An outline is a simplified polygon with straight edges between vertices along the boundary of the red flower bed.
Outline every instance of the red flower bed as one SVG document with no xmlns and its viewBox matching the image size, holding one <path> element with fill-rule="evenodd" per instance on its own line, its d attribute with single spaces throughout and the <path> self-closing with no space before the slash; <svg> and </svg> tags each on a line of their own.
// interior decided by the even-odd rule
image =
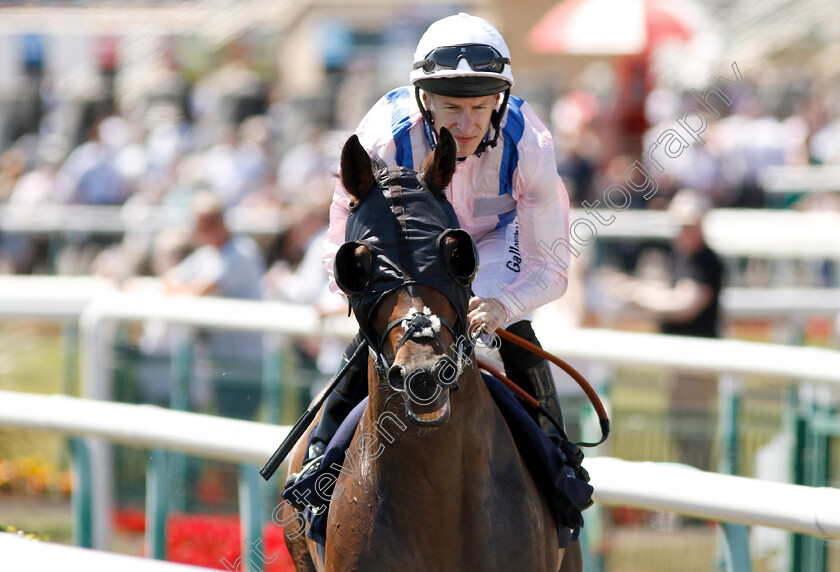
<svg viewBox="0 0 840 572">
<path fill-rule="evenodd" d="M 238 516 L 195 514 L 171 514 L 167 521 L 166 550 L 167 560 L 182 563 L 224 570 L 242 570 L 240 522 Z M 263 529 L 263 541 L 256 547 L 263 556 L 265 572 L 294 572 L 294 567 L 285 545 L 281 527 L 269 522 Z M 119 511 L 114 515 L 114 523 L 117 530 L 133 533 L 141 533 L 145 531 L 145 517 L 141 511 L 128 509 Z"/>
<path fill-rule="evenodd" d="M 112 520 L 114 528 L 120 532 L 131 534 L 141 534 L 145 533 L 145 515 L 143 511 L 132 508 L 125 508 L 114 512 Z"/>
</svg>

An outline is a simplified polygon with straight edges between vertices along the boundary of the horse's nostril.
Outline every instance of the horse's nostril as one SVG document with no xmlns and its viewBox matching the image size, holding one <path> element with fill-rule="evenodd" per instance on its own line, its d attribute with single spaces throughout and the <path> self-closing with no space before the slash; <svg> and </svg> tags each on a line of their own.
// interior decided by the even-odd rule
<svg viewBox="0 0 840 572">
<path fill-rule="evenodd" d="M 410 399 L 421 405 L 427 405 L 436 399 L 441 390 L 440 386 L 436 383 L 429 371 L 425 369 L 416 369 L 408 375 L 405 383 L 407 392 Z"/>
<path fill-rule="evenodd" d="M 436 360 L 431 369 L 431 374 L 438 383 L 445 387 L 451 386 L 457 381 L 458 371 L 456 362 L 448 356 L 444 355 Z"/>
<path fill-rule="evenodd" d="M 389 368 L 388 375 L 388 381 L 392 388 L 399 390 L 403 390 L 405 386 L 405 371 L 403 366 L 399 365 L 394 365 Z"/>
</svg>

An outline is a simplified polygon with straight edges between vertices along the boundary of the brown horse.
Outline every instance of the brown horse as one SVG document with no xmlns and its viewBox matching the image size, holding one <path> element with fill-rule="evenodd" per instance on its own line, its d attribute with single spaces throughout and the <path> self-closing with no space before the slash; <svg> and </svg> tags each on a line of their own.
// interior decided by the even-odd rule
<svg viewBox="0 0 840 572">
<path fill-rule="evenodd" d="M 368 392 L 370 397 L 345 458 L 345 468 L 337 477 L 328 516 L 325 551 L 319 553 L 314 542 L 300 534 L 300 507 L 285 504 L 282 514 L 286 542 L 298 572 L 320 570 L 340 572 L 525 571 L 555 572 L 580 570 L 579 546 L 573 542 L 565 552 L 559 548 L 557 523 L 515 445 L 509 429 L 474 364 L 464 354 L 463 340 L 457 338 L 466 313 L 465 298 L 446 294 L 420 281 L 385 290 L 370 305 L 370 315 L 363 315 L 365 306 L 354 305 L 356 317 L 369 340 L 379 340 L 369 362 Z M 354 212 L 361 213 L 370 197 L 390 192 L 357 139 L 353 136 L 342 151 L 341 180 L 354 199 Z M 376 270 L 369 243 L 355 241 L 336 264 L 337 282 L 355 300 L 366 288 L 375 290 Z M 401 172 L 403 187 L 407 177 L 441 200 L 456 166 L 454 139 L 443 129 L 440 143 L 419 174 Z M 438 241 L 439 265 L 466 288 L 476 269 L 474 244 L 467 234 L 459 230 Z M 306 441 L 302 439 L 291 453 L 290 472 L 300 471 Z M 351 269 L 339 275 L 340 263 Z"/>
</svg>

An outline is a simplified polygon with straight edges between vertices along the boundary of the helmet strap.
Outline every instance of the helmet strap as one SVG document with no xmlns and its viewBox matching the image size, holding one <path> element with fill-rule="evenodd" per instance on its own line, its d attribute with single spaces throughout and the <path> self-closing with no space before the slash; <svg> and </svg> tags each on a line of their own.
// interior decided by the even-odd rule
<svg viewBox="0 0 840 572">
<path fill-rule="evenodd" d="M 434 128 L 434 122 L 430 112 L 424 107 L 420 93 L 420 88 L 417 86 L 415 86 L 415 99 L 422 116 L 430 128 L 429 130 L 433 139 L 434 146 L 433 147 L 437 145 L 437 134 Z"/>
<path fill-rule="evenodd" d="M 480 142 L 476 149 L 475 154 L 479 154 L 489 147 L 494 148 L 497 144 L 500 131 L 500 125 L 506 109 L 511 91 L 509 87 L 504 93 L 502 103 L 498 110 L 494 110 L 491 115 L 491 124 L 494 129 L 494 134 L 492 139 Z"/>
</svg>

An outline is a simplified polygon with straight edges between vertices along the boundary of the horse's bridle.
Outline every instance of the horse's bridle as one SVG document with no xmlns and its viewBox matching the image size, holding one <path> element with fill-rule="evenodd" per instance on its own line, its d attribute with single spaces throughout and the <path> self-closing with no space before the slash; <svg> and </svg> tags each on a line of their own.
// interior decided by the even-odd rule
<svg viewBox="0 0 840 572">
<path fill-rule="evenodd" d="M 444 349 L 444 354 L 436 359 L 430 370 L 435 382 L 443 389 L 453 388 L 457 389 L 458 385 L 457 381 L 463 371 L 469 364 L 473 346 L 466 336 L 457 333 L 455 328 L 442 317 L 431 312 L 427 306 L 421 311 L 415 311 L 402 317 L 394 319 L 387 325 L 377 341 L 376 347 L 370 346 L 370 352 L 373 358 L 374 365 L 380 380 L 390 379 L 388 374 L 390 369 L 389 361 L 384 352 L 384 346 L 393 328 L 401 327 L 405 330 L 394 350 L 394 357 L 408 340 L 413 337 L 421 338 L 426 337 L 433 338 Z M 451 346 L 456 352 L 455 359 L 446 352 L 446 346 L 439 334 L 441 326 L 447 329 L 455 341 Z M 410 377 L 416 372 L 410 372 L 404 387 L 392 386 L 396 391 L 406 391 L 410 386 Z"/>
</svg>

